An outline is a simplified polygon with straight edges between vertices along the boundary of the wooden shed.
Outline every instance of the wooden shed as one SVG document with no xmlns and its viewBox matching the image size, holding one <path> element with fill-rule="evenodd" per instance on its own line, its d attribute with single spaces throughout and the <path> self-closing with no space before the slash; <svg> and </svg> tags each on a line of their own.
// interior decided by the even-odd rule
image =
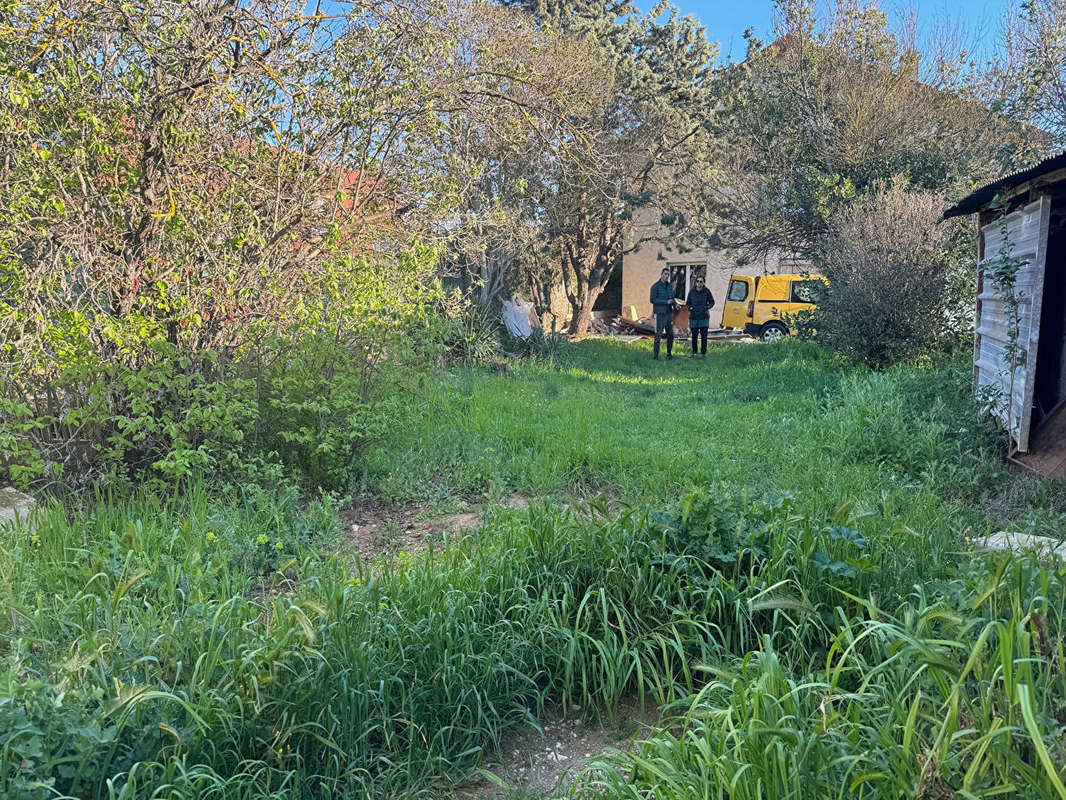
<svg viewBox="0 0 1066 800">
<path fill-rule="evenodd" d="M 1041 474 L 1066 479 L 1066 152 L 977 189 L 945 212 L 945 218 L 968 214 L 978 214 L 978 273 L 973 361 L 975 390 L 992 401 L 992 409 L 1011 436 L 1011 459 Z M 999 289 L 990 276 L 1006 259 L 1012 264 L 1014 302 L 1007 288 Z"/>
</svg>

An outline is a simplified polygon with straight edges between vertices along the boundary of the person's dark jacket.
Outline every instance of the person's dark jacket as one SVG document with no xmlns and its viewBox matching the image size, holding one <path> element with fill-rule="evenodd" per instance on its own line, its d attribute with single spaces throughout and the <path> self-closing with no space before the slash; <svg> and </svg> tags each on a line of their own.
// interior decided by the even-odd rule
<svg viewBox="0 0 1066 800">
<path fill-rule="evenodd" d="M 650 301 L 653 306 L 653 310 L 655 314 L 664 314 L 672 312 L 675 296 L 672 284 L 660 280 L 652 285 L 650 293 Z"/>
<path fill-rule="evenodd" d="M 709 327 L 710 315 L 710 310 L 715 304 L 713 296 L 709 289 L 705 287 L 701 289 L 692 289 L 689 293 L 686 303 L 689 310 L 689 327 Z"/>
</svg>

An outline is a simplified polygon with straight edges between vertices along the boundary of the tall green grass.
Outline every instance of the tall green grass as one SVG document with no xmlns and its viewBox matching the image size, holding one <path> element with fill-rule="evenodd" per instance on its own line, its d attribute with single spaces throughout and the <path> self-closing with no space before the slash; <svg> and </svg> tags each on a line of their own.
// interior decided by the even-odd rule
<svg viewBox="0 0 1066 800">
<path fill-rule="evenodd" d="M 612 522 L 544 506 L 448 545 L 443 550 L 387 568 L 351 570 L 343 560 L 292 557 L 262 573 L 221 552 L 217 561 L 204 553 L 205 529 L 221 528 L 226 519 L 271 525 L 283 517 L 255 509 L 218 510 L 198 499 L 115 507 L 106 502 L 71 521 L 60 508 L 45 515 L 33 540 L 7 529 L 0 550 L 0 561 L 17 566 L 6 573 L 9 606 L 0 689 L 0 794 L 6 797 L 274 796 L 345 797 L 428 794 L 476 765 L 507 730 L 530 723 L 548 701 L 611 708 L 628 690 L 647 687 L 665 701 L 694 685 L 681 666 L 691 658 L 708 658 L 719 645 L 704 618 L 721 595 L 690 592 L 687 554 L 670 549 L 662 531 L 637 512 Z"/>
<path fill-rule="evenodd" d="M 1062 799 L 1065 761 L 1066 680 L 1063 676 L 1063 569 L 1047 570 L 1028 560 L 1001 555 L 975 562 L 965 577 L 930 592 L 917 586 L 892 614 L 867 601 L 867 613 L 850 617 L 841 611 L 823 662 L 813 670 L 780 653 L 769 638 L 758 648 L 718 665 L 702 665 L 709 681 L 695 696 L 675 706 L 677 714 L 633 753 L 613 752 L 592 767 L 574 792 L 574 796 L 684 798 L 891 798 L 1004 797 Z"/>
<path fill-rule="evenodd" d="M 785 497 L 755 500 L 719 488 L 690 494 L 660 511 L 642 505 L 613 516 L 606 507 L 566 509 L 545 505 L 500 514 L 492 524 L 426 555 L 375 568 L 297 554 L 263 572 L 224 553 L 214 569 L 193 544 L 205 524 L 221 528 L 220 509 L 179 499 L 151 508 L 159 525 L 132 522 L 124 534 L 136 550 L 114 550 L 108 522 L 127 518 L 105 503 L 71 522 L 59 508 L 49 513 L 30 543 L 8 529 L 0 550 L 0 563 L 21 565 L 8 574 L 9 609 L 0 686 L 0 794 L 12 798 L 434 796 L 493 754 L 505 732 L 532 723 L 548 702 L 610 710 L 632 692 L 650 703 L 688 708 L 684 717 L 648 745 L 639 762 L 605 765 L 596 780 L 610 792 L 684 796 L 821 797 L 813 788 L 840 780 L 880 798 L 915 780 L 963 781 L 984 791 L 1011 786 L 1051 797 L 1063 751 L 1059 722 L 1064 692 L 1061 664 L 1062 572 L 1020 562 L 962 559 L 962 573 L 926 553 L 947 547 L 842 508 L 834 520 L 820 520 Z M 275 524 L 282 515 L 241 506 L 228 512 L 252 524 Z M 63 593 L 47 594 L 42 577 L 62 582 Z"/>
<path fill-rule="evenodd" d="M 642 349 L 595 341 L 581 346 L 563 371 L 536 364 L 496 376 L 464 369 L 427 373 L 409 414 L 365 465 L 364 485 L 397 499 L 497 496 L 516 490 L 558 498 L 610 490 L 612 504 L 538 500 L 528 511 L 499 510 L 485 526 L 423 554 L 367 565 L 338 550 L 339 519 L 330 498 L 310 502 L 283 488 L 246 487 L 225 496 L 194 485 L 173 496 L 102 496 L 80 507 L 47 507 L 34 532 L 0 527 L 0 796 L 15 798 L 261 798 L 438 797 L 487 761 L 509 731 L 535 724 L 550 703 L 609 713 L 628 695 L 668 709 L 674 717 L 634 755 L 604 759 L 573 791 L 631 797 L 1057 797 L 1064 753 L 1063 568 L 974 553 L 966 541 L 1003 523 L 984 511 L 1006 482 L 989 435 L 969 405 L 965 375 L 953 362 L 873 374 L 844 371 L 805 345 L 723 348 L 705 361 L 651 362 Z M 1040 513 L 1007 503 L 1002 515 L 1050 533 L 1062 525 L 1061 496 L 1047 484 L 1021 492 Z"/>
</svg>

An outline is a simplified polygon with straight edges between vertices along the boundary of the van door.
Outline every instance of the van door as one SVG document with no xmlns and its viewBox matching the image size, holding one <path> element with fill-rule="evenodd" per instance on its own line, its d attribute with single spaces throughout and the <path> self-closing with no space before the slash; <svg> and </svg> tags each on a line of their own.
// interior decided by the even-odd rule
<svg viewBox="0 0 1066 800">
<path fill-rule="evenodd" d="M 817 275 L 806 276 L 795 276 L 790 279 L 790 295 L 789 302 L 779 307 L 779 312 L 783 321 L 789 324 L 792 333 L 795 334 L 793 315 L 810 310 L 815 308 L 817 299 L 824 286 L 824 278 Z"/>
<path fill-rule="evenodd" d="M 721 327 L 743 329 L 746 323 L 750 321 L 749 306 L 754 299 L 755 289 L 755 278 L 741 275 L 732 275 L 730 281 L 723 308 Z"/>
<path fill-rule="evenodd" d="M 791 281 L 788 276 L 772 275 L 763 278 L 760 282 L 755 299 L 752 322 L 757 325 L 763 325 L 771 321 L 780 321 L 783 308 L 787 305 L 790 299 Z"/>
</svg>

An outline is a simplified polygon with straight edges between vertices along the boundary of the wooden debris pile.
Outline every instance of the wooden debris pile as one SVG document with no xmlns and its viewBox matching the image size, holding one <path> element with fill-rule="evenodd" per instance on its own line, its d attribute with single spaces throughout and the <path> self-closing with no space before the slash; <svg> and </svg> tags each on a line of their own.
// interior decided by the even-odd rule
<svg viewBox="0 0 1066 800">
<path fill-rule="evenodd" d="M 647 317 L 634 320 L 619 316 L 611 322 L 610 328 L 613 333 L 625 335 L 635 335 L 643 337 L 653 337 L 655 331 L 653 318 Z M 736 341 L 745 340 L 750 338 L 740 330 L 721 328 L 708 330 L 708 341 Z M 690 333 L 689 327 L 674 326 L 675 337 L 687 337 Z"/>
</svg>

